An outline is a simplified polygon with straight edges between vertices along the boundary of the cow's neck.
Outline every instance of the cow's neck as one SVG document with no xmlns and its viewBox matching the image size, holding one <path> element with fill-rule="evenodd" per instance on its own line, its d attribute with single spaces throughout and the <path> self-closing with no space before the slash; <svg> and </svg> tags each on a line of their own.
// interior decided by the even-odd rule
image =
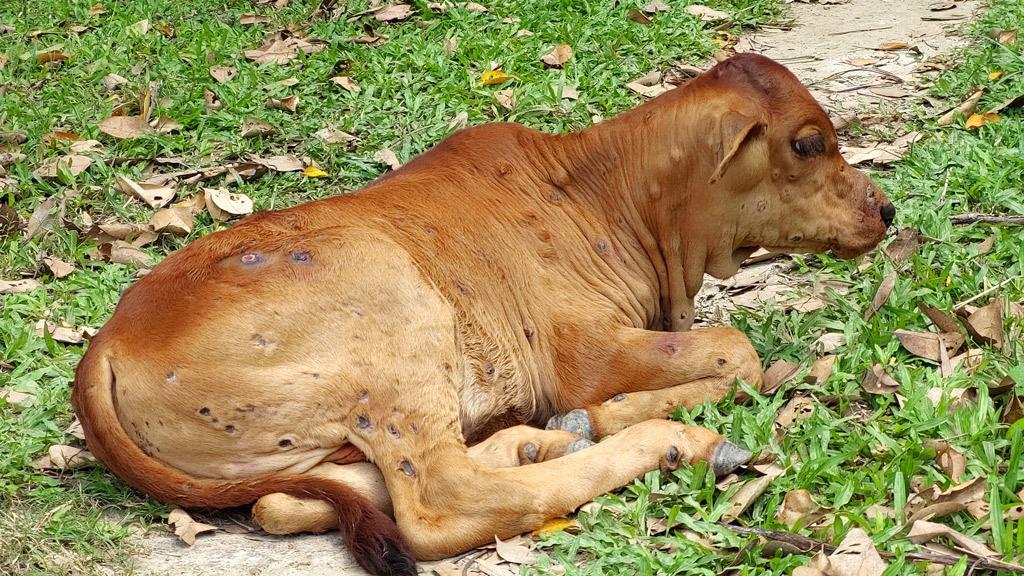
<svg viewBox="0 0 1024 576">
<path fill-rule="evenodd" d="M 721 204 L 713 202 L 707 182 L 714 168 L 714 159 L 709 157 L 706 132 L 713 127 L 701 123 L 700 108 L 707 105 L 682 92 L 670 93 L 605 123 L 563 138 L 563 159 L 556 170 L 564 167 L 566 174 L 555 174 L 571 183 L 574 193 L 612 222 L 619 224 L 618 230 L 636 237 L 644 252 L 633 256 L 649 259 L 660 300 L 658 329 L 687 330 L 694 320 L 694 298 L 702 283 L 705 272 L 722 278 L 734 274 L 738 266 L 735 253 L 736 233 L 727 223 L 728 215 Z"/>
</svg>

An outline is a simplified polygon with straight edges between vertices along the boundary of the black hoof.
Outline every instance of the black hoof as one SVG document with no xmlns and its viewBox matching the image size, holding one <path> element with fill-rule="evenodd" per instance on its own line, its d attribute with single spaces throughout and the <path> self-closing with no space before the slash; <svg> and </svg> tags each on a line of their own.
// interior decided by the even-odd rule
<svg viewBox="0 0 1024 576">
<path fill-rule="evenodd" d="M 716 476 L 724 476 L 750 460 L 752 454 L 748 451 L 728 441 L 725 441 L 715 449 L 711 461 L 711 465 Z"/>
<path fill-rule="evenodd" d="M 594 442 L 585 438 L 580 438 L 570 443 L 567 447 L 565 451 L 566 455 L 574 453 L 594 445 Z"/>
<path fill-rule="evenodd" d="M 590 440 L 594 439 L 593 432 L 589 416 L 585 410 L 579 409 L 575 409 L 563 415 L 557 415 L 552 417 L 546 425 L 546 429 L 551 430 L 561 430 L 569 432 L 583 438 Z"/>
</svg>

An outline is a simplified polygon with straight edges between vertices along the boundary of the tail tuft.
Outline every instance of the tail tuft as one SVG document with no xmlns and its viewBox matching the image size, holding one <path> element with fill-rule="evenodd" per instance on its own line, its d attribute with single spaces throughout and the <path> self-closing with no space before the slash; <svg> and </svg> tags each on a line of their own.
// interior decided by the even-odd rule
<svg viewBox="0 0 1024 576">
<path fill-rule="evenodd" d="M 416 561 L 404 542 L 394 522 L 387 516 L 374 507 L 366 510 L 359 523 L 344 531 L 345 543 L 357 563 L 371 574 L 382 576 L 413 576 L 417 574 Z"/>
</svg>

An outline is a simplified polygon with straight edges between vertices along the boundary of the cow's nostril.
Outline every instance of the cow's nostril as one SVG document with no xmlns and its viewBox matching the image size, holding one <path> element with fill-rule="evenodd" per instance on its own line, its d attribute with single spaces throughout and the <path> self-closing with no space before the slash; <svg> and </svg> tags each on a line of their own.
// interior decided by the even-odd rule
<svg viewBox="0 0 1024 576">
<path fill-rule="evenodd" d="M 887 203 L 880 207 L 880 217 L 887 227 L 891 226 L 893 221 L 895 217 L 896 211 L 895 206 L 891 203 Z"/>
</svg>

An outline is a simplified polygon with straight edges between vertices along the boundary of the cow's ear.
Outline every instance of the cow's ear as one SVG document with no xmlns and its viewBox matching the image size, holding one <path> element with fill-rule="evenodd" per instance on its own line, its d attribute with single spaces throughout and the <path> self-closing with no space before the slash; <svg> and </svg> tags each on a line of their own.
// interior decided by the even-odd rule
<svg viewBox="0 0 1024 576">
<path fill-rule="evenodd" d="M 764 136 L 766 125 L 766 121 L 761 115 L 754 112 L 741 112 L 734 110 L 728 110 L 719 118 L 717 135 L 713 130 L 710 137 L 717 140 L 713 145 L 713 149 L 717 152 L 716 167 L 708 183 L 713 184 L 722 178 L 728 169 L 731 161 L 739 155 L 741 151 L 755 139 Z"/>
</svg>

